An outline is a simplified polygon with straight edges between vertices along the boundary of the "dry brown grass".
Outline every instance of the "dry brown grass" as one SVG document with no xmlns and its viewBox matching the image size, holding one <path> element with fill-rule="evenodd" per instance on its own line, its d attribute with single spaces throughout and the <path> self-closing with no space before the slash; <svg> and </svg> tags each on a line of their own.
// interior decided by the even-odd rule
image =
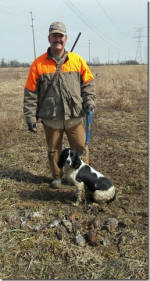
<svg viewBox="0 0 150 281">
<path fill-rule="evenodd" d="M 112 66 L 106 67 L 108 66 L 103 66 L 99 71 L 93 67 L 93 71 L 95 72 L 95 76 L 97 81 L 96 85 L 97 93 L 99 93 L 102 102 L 106 104 L 107 108 L 109 104 L 109 106 L 117 110 L 130 111 L 132 108 L 132 104 L 136 103 L 137 95 L 138 97 L 140 93 L 143 96 L 147 95 L 147 73 L 146 66 Z"/>
<path fill-rule="evenodd" d="M 0 68 L 0 119 L 1 123 L 0 138 L 0 152 L 1 156 L 0 165 L 0 194 L 1 198 L 0 213 L 0 279 L 117 279 L 141 279 L 148 279 L 148 170 L 147 166 L 148 156 L 147 79 L 147 66 L 106 66 L 92 68 L 96 78 L 97 94 L 97 105 L 94 113 L 90 144 L 90 162 L 92 166 L 99 170 L 111 179 L 116 187 L 117 193 L 116 200 L 109 204 L 99 206 L 92 203 L 89 199 L 77 209 L 71 205 L 75 195 L 74 187 L 63 185 L 61 189 L 52 189 L 49 185 L 49 171 L 47 167 L 47 154 L 42 125 L 38 123 L 38 135 L 33 135 L 28 132 L 24 120 L 22 111 L 23 91 L 27 71 L 16 74 L 17 68 L 10 73 L 10 69 L 5 69 L 5 74 Z M 119 226 L 114 232 L 110 232 L 105 229 L 98 228 L 98 244 L 95 248 L 87 242 L 84 249 L 74 243 L 74 232 L 66 233 L 63 240 L 58 240 L 56 236 L 56 229 L 48 228 L 48 222 L 52 219 L 57 217 L 61 218 L 72 211 L 75 212 L 77 224 L 82 235 L 87 235 L 90 220 L 98 216 L 101 224 L 110 217 L 115 217 L 119 222 Z M 105 246 L 100 243 L 101 238 L 109 242 Z M 27 221 L 23 229 L 21 226 L 22 221 Z M 40 213 L 39 217 L 32 216 L 36 212 Z M 65 137 L 64 145 L 68 145 Z"/>
<path fill-rule="evenodd" d="M 9 144 L 13 143 L 18 140 L 20 136 L 18 133 L 19 130 L 21 130 L 24 123 L 23 116 L 23 111 L 22 107 L 23 101 L 23 92 L 25 80 L 24 78 L 20 78 L 20 76 L 26 76 L 27 72 L 20 70 L 16 70 L 11 72 L 10 69 L 4 69 L 6 70 L 0 69 L 0 96 L 1 100 L 0 105 L 0 118 L 1 122 L 0 139 L 1 144 L 5 144 L 9 143 Z M 7 78 L 7 73 L 9 73 L 8 77 Z"/>
</svg>

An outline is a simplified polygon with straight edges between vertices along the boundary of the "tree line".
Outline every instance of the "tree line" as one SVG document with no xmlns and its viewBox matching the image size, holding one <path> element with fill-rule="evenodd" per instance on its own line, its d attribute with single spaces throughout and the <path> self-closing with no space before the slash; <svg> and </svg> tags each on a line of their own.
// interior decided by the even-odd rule
<svg viewBox="0 0 150 281">
<path fill-rule="evenodd" d="M 115 64 L 120 65 L 135 65 L 139 64 L 139 62 L 135 60 L 128 60 L 122 61 L 115 63 L 112 62 L 100 63 L 100 61 L 95 59 L 95 61 L 93 58 L 93 62 L 87 62 L 89 66 L 90 65 L 100 66 L 103 65 L 117 65 Z M 29 67 L 30 65 L 30 63 L 20 62 L 19 61 L 15 59 L 14 60 L 6 61 L 3 57 L 0 61 L 0 67 Z"/>
<path fill-rule="evenodd" d="M 19 61 L 15 59 L 14 60 L 6 61 L 3 57 L 0 62 L 0 67 L 28 67 L 31 65 L 29 63 L 19 62 Z"/>
<path fill-rule="evenodd" d="M 124 60 L 126 61 L 114 62 L 112 61 L 104 63 L 96 62 L 97 61 L 92 62 L 88 63 L 90 62 L 87 62 L 89 66 L 90 65 L 96 66 L 109 65 L 137 65 L 140 63 L 138 61 L 134 60 Z"/>
</svg>

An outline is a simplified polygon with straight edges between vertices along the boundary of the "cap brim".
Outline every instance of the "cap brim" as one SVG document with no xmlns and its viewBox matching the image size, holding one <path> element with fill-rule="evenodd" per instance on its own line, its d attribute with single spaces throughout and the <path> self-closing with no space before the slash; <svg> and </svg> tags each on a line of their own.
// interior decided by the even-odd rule
<svg viewBox="0 0 150 281">
<path fill-rule="evenodd" d="M 59 30 L 52 30 L 54 31 L 50 31 L 49 34 L 58 33 L 65 35 L 66 35 L 66 33 Z"/>
</svg>

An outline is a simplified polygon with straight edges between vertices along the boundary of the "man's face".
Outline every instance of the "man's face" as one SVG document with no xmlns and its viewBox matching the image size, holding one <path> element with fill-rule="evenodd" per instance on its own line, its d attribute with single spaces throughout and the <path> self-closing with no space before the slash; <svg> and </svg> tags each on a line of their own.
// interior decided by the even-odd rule
<svg viewBox="0 0 150 281">
<path fill-rule="evenodd" d="M 52 33 L 48 38 L 53 52 L 56 53 L 60 53 L 64 51 L 65 43 L 66 45 L 67 36 L 59 33 Z"/>
</svg>

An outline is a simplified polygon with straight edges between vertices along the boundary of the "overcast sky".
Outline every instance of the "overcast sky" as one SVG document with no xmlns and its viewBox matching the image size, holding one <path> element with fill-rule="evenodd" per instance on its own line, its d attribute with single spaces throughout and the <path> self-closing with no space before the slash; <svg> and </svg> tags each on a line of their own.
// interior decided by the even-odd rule
<svg viewBox="0 0 150 281">
<path fill-rule="evenodd" d="M 3 57 L 7 61 L 15 59 L 21 62 L 30 62 L 34 60 L 31 21 L 31 10 L 34 18 L 34 25 L 36 52 L 37 57 L 46 51 L 49 45 L 47 37 L 49 26 L 53 21 L 63 21 L 67 29 L 68 37 L 66 49 L 70 50 L 79 32 L 82 33 L 80 38 L 74 51 L 80 54 L 87 61 L 99 60 L 101 62 L 120 61 L 137 58 L 137 60 L 147 61 L 147 6 L 148 0 L 37 0 L 0 0 L 0 61 Z"/>
</svg>

